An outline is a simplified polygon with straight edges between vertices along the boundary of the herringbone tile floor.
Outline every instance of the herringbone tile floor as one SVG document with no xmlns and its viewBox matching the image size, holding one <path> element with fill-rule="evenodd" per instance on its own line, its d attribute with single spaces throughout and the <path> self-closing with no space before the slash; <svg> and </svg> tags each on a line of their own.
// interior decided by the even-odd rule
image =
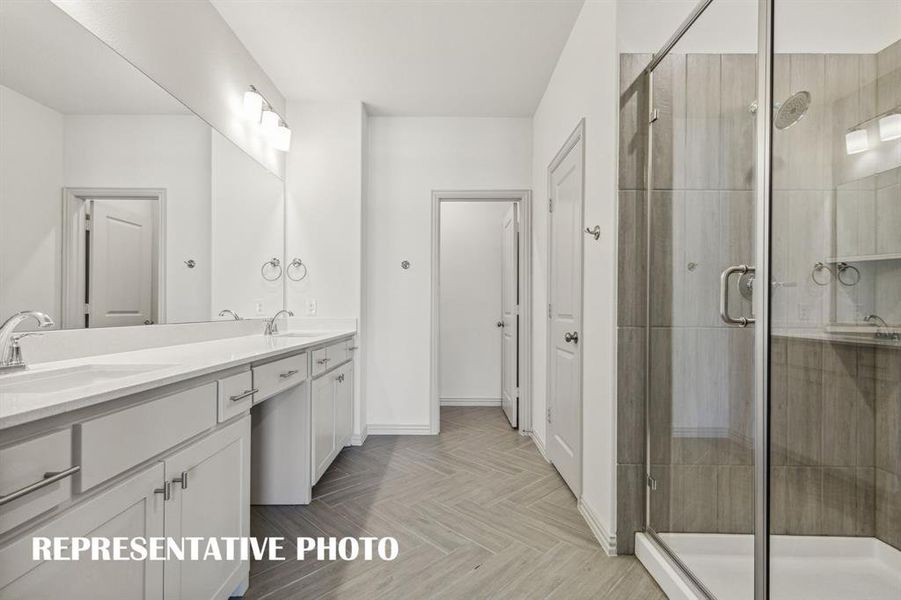
<svg viewBox="0 0 901 600">
<path fill-rule="evenodd" d="M 401 552 L 395 561 L 318 562 L 314 560 L 253 563 L 247 600 L 269 600 L 330 598 L 353 599 L 418 599 L 533 598 L 639 600 L 666 598 L 634 557 L 606 557 L 576 509 L 576 501 L 555 470 L 540 456 L 532 441 L 511 429 L 500 409 L 444 407 L 441 412 L 442 433 L 438 436 L 371 436 L 362 447 L 345 448 L 314 489 L 314 501 L 308 506 L 255 506 L 252 510 L 252 535 L 281 536 L 291 540 L 300 536 L 392 536 L 398 539 Z M 295 548 L 289 545 L 284 554 L 294 556 Z"/>
</svg>

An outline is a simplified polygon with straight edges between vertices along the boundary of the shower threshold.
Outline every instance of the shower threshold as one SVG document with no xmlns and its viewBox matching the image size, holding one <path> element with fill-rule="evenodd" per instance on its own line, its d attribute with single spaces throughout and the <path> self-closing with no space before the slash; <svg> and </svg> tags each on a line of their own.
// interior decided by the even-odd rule
<svg viewBox="0 0 901 600">
<path fill-rule="evenodd" d="M 778 600 L 897 600 L 901 597 L 901 551 L 875 538 L 868 537 L 798 536 L 775 535 L 771 539 L 771 599 Z M 753 600 L 753 536 L 736 534 L 663 533 L 658 535 L 719 600 Z M 660 549 L 647 534 L 639 533 L 636 537 L 636 555 L 672 600 L 699 598 L 681 578 Z"/>
</svg>

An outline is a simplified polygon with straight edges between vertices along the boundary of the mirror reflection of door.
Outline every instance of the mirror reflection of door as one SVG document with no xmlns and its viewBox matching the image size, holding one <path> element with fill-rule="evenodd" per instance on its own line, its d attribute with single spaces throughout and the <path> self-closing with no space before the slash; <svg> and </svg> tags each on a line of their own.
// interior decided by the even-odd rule
<svg viewBox="0 0 901 600">
<path fill-rule="evenodd" d="M 87 202 L 88 224 L 85 234 L 86 259 L 85 264 L 86 297 L 85 326 L 90 328 L 152 324 L 157 320 L 154 312 L 157 262 L 154 258 L 155 221 L 153 201 L 147 200 L 94 199 Z"/>
</svg>

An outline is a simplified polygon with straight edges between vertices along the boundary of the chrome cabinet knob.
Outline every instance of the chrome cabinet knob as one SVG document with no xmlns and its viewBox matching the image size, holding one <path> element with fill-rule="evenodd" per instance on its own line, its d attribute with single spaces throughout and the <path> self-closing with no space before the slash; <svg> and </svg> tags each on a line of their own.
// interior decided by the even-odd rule
<svg viewBox="0 0 901 600">
<path fill-rule="evenodd" d="M 504 325 L 503 321 L 497 321 L 496 326 L 499 328 L 503 328 L 504 326 Z"/>
<path fill-rule="evenodd" d="M 564 337 L 564 341 L 568 343 L 572 343 L 577 344 L 579 339 L 578 332 L 574 331 L 575 332 L 569 332 L 565 333 Z"/>
</svg>

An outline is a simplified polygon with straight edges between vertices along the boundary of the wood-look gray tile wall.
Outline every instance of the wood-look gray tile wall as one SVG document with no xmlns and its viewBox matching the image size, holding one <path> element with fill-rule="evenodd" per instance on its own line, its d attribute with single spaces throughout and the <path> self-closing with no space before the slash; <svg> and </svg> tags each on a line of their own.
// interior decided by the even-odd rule
<svg viewBox="0 0 901 600">
<path fill-rule="evenodd" d="M 751 532 L 753 524 L 752 408 L 752 332 L 720 328 L 716 299 L 718 273 L 728 264 L 752 260 L 754 128 L 750 105 L 756 95 L 756 73 L 752 55 L 669 55 L 654 74 L 655 105 L 659 112 L 653 143 L 653 185 L 649 215 L 646 208 L 647 89 L 640 74 L 648 55 L 622 55 L 619 172 L 618 359 L 618 550 L 631 553 L 633 532 L 641 529 L 644 521 L 645 334 L 646 298 L 650 297 L 650 387 L 651 473 L 658 483 L 650 498 L 650 524 L 658 531 Z M 771 352 L 772 517 L 774 533 L 824 535 L 875 535 L 901 549 L 901 352 L 826 342 L 773 338 Z M 804 126 L 780 131 L 774 152 L 776 190 L 782 190 L 785 229 L 775 233 L 774 274 L 788 281 L 806 277 L 791 270 L 811 257 L 829 254 L 819 244 L 828 238 L 827 210 L 811 219 L 811 207 L 830 208 L 836 185 L 873 167 L 844 152 L 842 131 L 853 121 L 874 115 L 878 104 L 901 99 L 901 41 L 878 55 L 782 55 L 776 57 L 776 101 L 805 88 L 814 98 Z M 796 314 L 805 290 L 787 286 L 785 314 Z M 684 425 L 707 421 L 711 425 L 709 437 Z M 651 219 L 651 258 L 647 261 L 645 227 Z M 652 270 L 648 290 L 645 270 L 649 262 Z M 749 306 L 735 305 L 732 312 L 746 311 Z"/>
</svg>

